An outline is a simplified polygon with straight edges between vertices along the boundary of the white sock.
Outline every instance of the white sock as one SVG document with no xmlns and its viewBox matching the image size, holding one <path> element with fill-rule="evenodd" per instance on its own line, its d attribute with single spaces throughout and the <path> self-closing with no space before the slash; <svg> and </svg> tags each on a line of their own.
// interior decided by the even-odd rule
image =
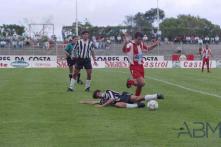
<svg viewBox="0 0 221 147">
<path fill-rule="evenodd" d="M 85 90 L 86 89 L 90 87 L 91 80 L 86 80 Z"/>
<path fill-rule="evenodd" d="M 157 94 L 152 94 L 154 95 L 145 95 L 144 99 L 147 101 L 154 100 L 158 99 L 157 98 Z"/>
<path fill-rule="evenodd" d="M 73 89 L 74 89 L 76 81 L 76 80 L 72 78 L 70 83 L 70 87 L 68 88 Z"/>
<path fill-rule="evenodd" d="M 126 104 L 126 108 L 137 108 L 138 106 L 138 104 Z"/>
</svg>

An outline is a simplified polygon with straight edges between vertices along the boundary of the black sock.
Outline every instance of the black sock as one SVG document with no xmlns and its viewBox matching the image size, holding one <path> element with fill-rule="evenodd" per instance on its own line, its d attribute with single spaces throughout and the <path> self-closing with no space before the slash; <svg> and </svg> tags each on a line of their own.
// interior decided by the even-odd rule
<svg viewBox="0 0 221 147">
<path fill-rule="evenodd" d="M 81 81 L 80 80 L 80 72 L 77 77 L 77 82 Z"/>
<path fill-rule="evenodd" d="M 69 74 L 69 78 L 71 79 L 72 78 L 72 74 Z"/>
</svg>

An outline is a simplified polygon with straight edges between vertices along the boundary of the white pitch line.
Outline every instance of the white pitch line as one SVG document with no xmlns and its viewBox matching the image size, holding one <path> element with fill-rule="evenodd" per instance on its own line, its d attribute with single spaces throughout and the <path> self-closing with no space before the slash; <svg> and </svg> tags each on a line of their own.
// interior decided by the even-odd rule
<svg viewBox="0 0 221 147">
<path fill-rule="evenodd" d="M 219 95 L 210 93 L 195 89 L 186 87 L 181 85 L 177 84 L 167 81 L 152 77 L 151 78 L 150 76 L 146 78 L 152 80 L 159 82 L 169 85 L 183 89 L 187 91 L 188 91 L 200 94 L 214 97 L 219 98 L 221 98 L 221 96 Z M 128 74 L 127 72 L 117 71 L 117 72 L 121 73 Z"/>
<path fill-rule="evenodd" d="M 203 94 L 201 95 L 206 95 L 214 97 L 221 98 L 221 96 L 219 95 L 210 93 L 203 91 L 191 88 L 190 88 L 177 84 L 167 81 L 159 79 L 152 77 L 148 77 L 148 79 L 157 81 L 162 83 L 176 87 L 189 91 L 196 93 Z"/>
</svg>

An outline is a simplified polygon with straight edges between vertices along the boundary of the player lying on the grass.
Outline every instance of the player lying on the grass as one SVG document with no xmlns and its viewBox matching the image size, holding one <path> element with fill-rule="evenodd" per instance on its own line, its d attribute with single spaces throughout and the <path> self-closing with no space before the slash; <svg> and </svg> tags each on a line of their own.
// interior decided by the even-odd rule
<svg viewBox="0 0 221 147">
<path fill-rule="evenodd" d="M 90 99 L 91 100 L 84 100 L 79 102 L 83 104 L 88 104 L 95 105 L 100 108 L 101 107 L 110 106 L 114 106 L 120 108 L 140 108 L 145 107 L 145 104 L 140 102 L 145 101 L 147 101 L 159 99 L 164 99 L 164 96 L 161 94 L 157 94 L 141 96 L 136 96 L 132 94 L 125 92 L 120 93 L 115 91 L 109 90 L 105 90 L 107 91 L 103 92 L 100 90 L 96 90 L 95 92 L 94 90 L 93 96 L 94 100 Z M 98 99 L 100 100 L 97 100 Z"/>
</svg>

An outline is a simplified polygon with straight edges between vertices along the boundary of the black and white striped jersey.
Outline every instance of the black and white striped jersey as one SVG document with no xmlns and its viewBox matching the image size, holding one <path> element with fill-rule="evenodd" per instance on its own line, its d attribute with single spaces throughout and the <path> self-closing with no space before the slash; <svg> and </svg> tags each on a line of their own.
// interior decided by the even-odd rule
<svg viewBox="0 0 221 147">
<path fill-rule="evenodd" d="M 112 99 L 113 101 L 113 103 L 120 101 L 120 99 L 121 93 L 110 90 L 106 90 L 104 94 L 103 95 L 103 96 L 100 101 L 101 106 L 102 105 L 105 104 L 108 100 Z"/>
<path fill-rule="evenodd" d="M 75 47 L 76 51 L 77 49 L 78 54 L 78 58 L 84 58 L 82 59 L 89 58 L 91 57 L 91 53 L 94 49 L 95 47 L 92 41 L 89 40 L 85 41 L 82 39 L 80 39 L 77 43 Z"/>
</svg>

